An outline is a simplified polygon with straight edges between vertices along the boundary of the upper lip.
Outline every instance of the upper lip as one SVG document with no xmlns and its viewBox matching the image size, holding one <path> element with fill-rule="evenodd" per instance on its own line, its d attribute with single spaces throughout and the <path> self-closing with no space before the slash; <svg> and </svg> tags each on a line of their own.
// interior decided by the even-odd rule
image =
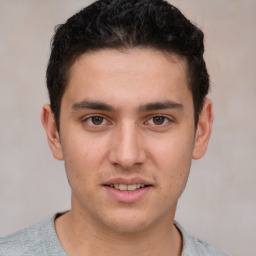
<svg viewBox="0 0 256 256">
<path fill-rule="evenodd" d="M 104 185 L 122 184 L 128 185 L 137 184 L 149 185 L 153 185 L 153 183 L 145 179 L 137 177 L 129 178 L 117 177 L 119 178 L 114 178 L 110 179 L 103 184 Z"/>
</svg>

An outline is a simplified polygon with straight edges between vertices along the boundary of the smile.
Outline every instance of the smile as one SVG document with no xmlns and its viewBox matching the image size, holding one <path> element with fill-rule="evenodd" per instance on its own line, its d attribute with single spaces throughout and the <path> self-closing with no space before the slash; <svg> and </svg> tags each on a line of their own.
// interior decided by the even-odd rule
<svg viewBox="0 0 256 256">
<path fill-rule="evenodd" d="M 127 203 L 133 203 L 143 199 L 153 188 L 151 184 L 133 183 L 126 184 L 122 183 L 118 183 L 114 183 L 106 184 L 103 186 L 106 190 L 107 193 L 111 198 L 120 202 Z"/>
<path fill-rule="evenodd" d="M 132 191 L 143 188 L 146 186 L 143 184 L 132 184 L 128 185 L 124 184 L 113 184 L 109 185 L 109 186 L 118 190 L 125 191 Z"/>
</svg>

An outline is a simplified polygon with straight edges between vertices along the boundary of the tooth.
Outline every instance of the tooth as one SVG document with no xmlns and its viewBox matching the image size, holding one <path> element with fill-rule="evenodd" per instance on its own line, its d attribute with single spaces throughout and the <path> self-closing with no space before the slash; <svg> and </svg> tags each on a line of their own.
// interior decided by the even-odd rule
<svg viewBox="0 0 256 256">
<path fill-rule="evenodd" d="M 129 185 L 123 184 L 112 184 L 109 186 L 119 190 L 124 191 L 131 191 L 141 188 L 145 187 L 145 185 L 143 184 L 133 184 Z"/>
<path fill-rule="evenodd" d="M 123 184 L 119 184 L 119 190 L 120 190 L 122 191 L 127 190 L 127 185 Z"/>
<path fill-rule="evenodd" d="M 136 189 L 136 184 L 131 184 L 133 185 L 128 185 L 127 187 L 129 191 L 132 191 Z"/>
</svg>

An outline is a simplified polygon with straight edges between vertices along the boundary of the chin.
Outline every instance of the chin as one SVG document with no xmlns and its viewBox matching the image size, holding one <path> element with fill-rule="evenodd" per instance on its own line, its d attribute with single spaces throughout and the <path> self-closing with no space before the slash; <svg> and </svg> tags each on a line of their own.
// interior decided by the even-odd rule
<svg viewBox="0 0 256 256">
<path fill-rule="evenodd" d="M 126 214 L 124 213 L 120 216 L 113 216 L 113 215 L 108 219 L 105 222 L 105 226 L 106 226 L 110 229 L 115 232 L 124 233 L 133 233 L 140 232 L 147 229 L 150 225 L 151 221 L 150 223 L 148 216 L 142 216 L 138 214 L 127 214 L 127 211 Z"/>
</svg>

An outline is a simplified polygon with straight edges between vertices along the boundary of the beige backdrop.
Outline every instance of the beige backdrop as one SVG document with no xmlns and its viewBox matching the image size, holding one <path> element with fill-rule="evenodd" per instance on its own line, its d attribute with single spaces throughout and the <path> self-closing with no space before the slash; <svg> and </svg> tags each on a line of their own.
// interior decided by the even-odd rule
<svg viewBox="0 0 256 256">
<path fill-rule="evenodd" d="M 256 0 L 174 0 L 173 2 L 191 19 L 202 27 L 206 36 L 206 58 L 212 82 L 212 91 L 210 95 L 214 102 L 215 119 L 211 141 L 206 156 L 201 160 L 194 162 L 187 188 L 180 201 L 176 219 L 191 233 L 207 241 L 234 256 L 255 256 L 256 228 L 256 111 L 255 63 L 256 59 Z M 64 22 L 68 17 L 91 1 L 75 0 L 0 0 L 0 133 L 0 236 L 8 234 L 28 225 L 39 222 L 55 213 L 69 208 L 70 193 L 62 163 L 52 158 L 40 120 L 41 106 L 48 101 L 45 83 L 45 71 L 49 53 L 49 44 L 55 25 Z"/>
</svg>

